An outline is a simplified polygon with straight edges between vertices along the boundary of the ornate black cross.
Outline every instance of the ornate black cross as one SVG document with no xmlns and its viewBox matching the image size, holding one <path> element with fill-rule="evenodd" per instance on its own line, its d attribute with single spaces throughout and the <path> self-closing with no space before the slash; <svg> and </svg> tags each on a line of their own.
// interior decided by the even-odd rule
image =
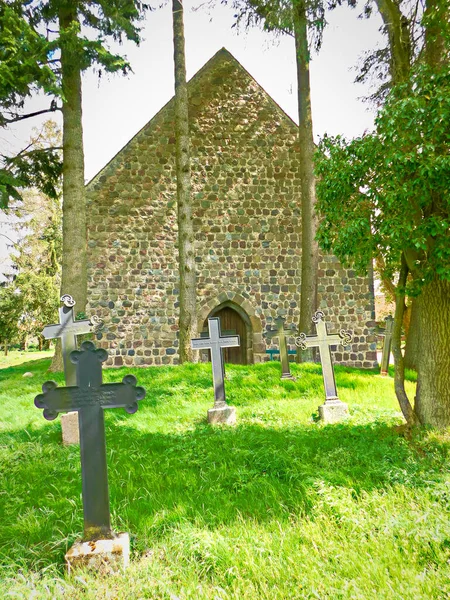
<svg viewBox="0 0 450 600">
<path fill-rule="evenodd" d="M 330 346 L 339 344 L 343 346 L 348 345 L 351 341 L 352 337 L 349 331 L 341 330 L 336 334 L 328 334 L 326 323 L 323 321 L 324 313 L 317 310 L 312 320 L 316 326 L 317 336 L 302 333 L 296 338 L 295 343 L 303 350 L 313 347 L 318 347 L 321 361 L 326 400 L 326 402 L 339 400 L 337 394 L 331 351 Z"/>
<path fill-rule="evenodd" d="M 281 379 L 295 379 L 290 372 L 289 358 L 287 342 L 287 336 L 295 334 L 293 330 L 288 328 L 286 330 L 284 326 L 286 320 L 280 316 L 275 319 L 276 329 L 274 330 L 268 330 L 265 335 L 270 341 L 277 336 L 279 341 L 280 359 L 282 370 Z"/>
<path fill-rule="evenodd" d="M 391 349 L 392 335 L 394 321 L 393 317 L 390 315 L 385 318 L 386 326 L 384 331 L 377 334 L 384 337 L 384 339 L 381 362 L 381 375 L 386 376 L 388 373 L 389 362 Z"/>
<path fill-rule="evenodd" d="M 59 310 L 60 323 L 46 326 L 42 332 L 43 338 L 48 339 L 61 338 L 61 344 L 66 385 L 71 386 L 76 386 L 76 370 L 75 366 L 70 360 L 70 353 L 77 349 L 77 335 L 89 333 L 100 326 L 102 322 L 98 317 L 94 316 L 90 319 L 81 320 L 75 321 L 73 308 L 76 303 L 72 296 L 66 294 L 61 297 L 62 305 Z"/>
<path fill-rule="evenodd" d="M 35 397 L 35 406 L 44 409 L 43 416 L 48 420 L 54 420 L 60 412 L 78 411 L 80 431 L 80 443 L 84 521 L 84 539 L 88 540 L 112 537 L 110 521 L 104 417 L 103 409 L 124 407 L 127 412 L 134 413 L 138 408 L 137 401 L 145 398 L 145 390 L 141 387 L 136 387 L 136 378 L 132 375 L 125 376 L 121 383 L 102 384 L 102 364 L 107 358 L 107 352 L 103 349 L 96 350 L 92 342 L 86 341 L 81 344 L 81 350 L 72 352 L 69 359 L 76 367 L 77 386 L 58 388 L 54 381 L 47 381 L 42 387 L 43 393 Z"/>
<path fill-rule="evenodd" d="M 191 348 L 199 350 L 208 348 L 211 352 L 211 358 L 215 401 L 214 406 L 216 407 L 226 404 L 226 400 L 224 382 L 225 375 L 222 348 L 231 347 L 240 347 L 240 338 L 238 335 L 232 336 L 221 336 L 220 319 L 216 317 L 208 319 L 209 338 L 196 338 L 191 340 Z"/>
</svg>

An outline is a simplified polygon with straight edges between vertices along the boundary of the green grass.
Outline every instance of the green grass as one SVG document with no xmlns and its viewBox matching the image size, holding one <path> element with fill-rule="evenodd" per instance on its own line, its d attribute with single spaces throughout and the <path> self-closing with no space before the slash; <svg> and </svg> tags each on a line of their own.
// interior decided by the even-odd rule
<svg viewBox="0 0 450 600">
<path fill-rule="evenodd" d="M 46 350 L 40 351 L 28 352 L 21 350 L 12 350 L 14 351 L 9 351 L 7 356 L 4 355 L 4 353 L 0 353 L 0 369 L 21 364 L 25 362 L 29 362 L 31 360 L 36 361 L 34 360 L 51 357 L 54 353 L 54 350 Z"/>
<path fill-rule="evenodd" d="M 68 579 L 63 570 L 63 554 L 82 531 L 79 447 L 61 447 L 60 421 L 46 422 L 32 402 L 46 378 L 49 360 L 39 360 L 0 370 L 0 548 L 1 598 L 123 599 L 315 599 L 450 599 L 450 481 L 448 464 L 449 434 L 427 431 L 404 437 L 391 379 L 361 370 L 337 367 L 336 377 L 340 398 L 349 404 L 351 417 L 339 425 L 324 426 L 314 420 L 324 392 L 318 365 L 292 365 L 298 381 L 280 381 L 280 365 L 276 362 L 246 367 L 227 366 L 227 394 L 238 413 L 238 426 L 212 428 L 205 423 L 206 410 L 212 405 L 211 372 L 208 364 L 140 369 L 105 370 L 104 381 L 120 381 L 124 374 L 132 371 L 148 392 L 135 416 L 118 409 L 107 411 L 106 422 L 112 521 L 116 531 L 130 531 L 132 542 L 132 565 L 124 575 L 105 578 L 86 573 Z M 411 397 L 414 393 L 414 377 L 411 372 L 407 384 Z M 33 371 L 34 378 L 21 378 L 24 371 Z"/>
</svg>

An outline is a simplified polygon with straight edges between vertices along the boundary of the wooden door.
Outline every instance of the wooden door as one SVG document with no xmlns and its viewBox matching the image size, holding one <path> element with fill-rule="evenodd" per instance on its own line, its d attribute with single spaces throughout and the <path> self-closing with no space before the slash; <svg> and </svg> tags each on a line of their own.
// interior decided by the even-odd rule
<svg viewBox="0 0 450 600">
<path fill-rule="evenodd" d="M 225 307 L 211 316 L 220 318 L 221 329 L 222 335 L 240 335 L 240 347 L 223 348 L 223 354 L 225 363 L 242 364 L 247 364 L 247 334 L 246 325 L 243 319 L 236 311 L 229 307 Z M 207 329 L 207 321 L 205 325 Z"/>
</svg>

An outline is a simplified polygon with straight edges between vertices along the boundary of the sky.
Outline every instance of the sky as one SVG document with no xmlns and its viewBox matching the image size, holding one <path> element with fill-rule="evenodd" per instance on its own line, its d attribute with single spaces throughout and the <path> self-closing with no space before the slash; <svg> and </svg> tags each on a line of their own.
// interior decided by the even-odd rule
<svg viewBox="0 0 450 600">
<path fill-rule="evenodd" d="M 91 70 L 83 76 L 83 119 L 86 181 L 90 180 L 153 116 L 174 94 L 172 23 L 171 8 L 169 4 L 147 15 L 143 33 L 144 41 L 137 47 L 131 43 L 124 44 L 118 51 L 126 55 L 134 72 L 126 77 L 115 75 L 99 79 Z M 342 134 L 349 138 L 358 136 L 373 126 L 374 110 L 360 99 L 369 93 L 367 86 L 353 83 L 358 62 L 365 51 L 372 50 L 381 44 L 380 19 L 376 14 L 368 20 L 357 18 L 362 9 L 351 9 L 343 6 L 330 13 L 320 53 L 313 55 L 311 65 L 311 95 L 315 140 L 326 133 L 333 135 Z M 221 5 L 209 11 L 204 8 L 191 9 L 199 3 L 185 0 L 185 31 L 187 78 L 191 78 L 220 48 L 225 47 L 273 98 L 289 116 L 297 122 L 297 95 L 294 41 L 289 37 L 277 37 L 255 28 L 246 32 L 232 27 L 234 22 L 234 10 Z M 32 127 L 40 125 L 38 120 L 31 119 L 2 134 L 0 142 L 3 148 L 21 148 L 30 136 Z M 49 100 L 41 97 L 32 100 L 28 106 L 29 111 L 43 108 L 49 104 Z M 8 252 L 6 239 L 0 235 L 0 273 Z M 11 235 L 4 218 L 0 215 L 0 232 Z"/>
</svg>

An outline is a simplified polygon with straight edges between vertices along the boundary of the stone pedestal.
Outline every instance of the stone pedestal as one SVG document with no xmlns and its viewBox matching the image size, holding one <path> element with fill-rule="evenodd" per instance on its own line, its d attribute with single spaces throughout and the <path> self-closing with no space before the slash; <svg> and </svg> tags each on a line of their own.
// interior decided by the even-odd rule
<svg viewBox="0 0 450 600">
<path fill-rule="evenodd" d="M 123 570 L 129 565 L 130 548 L 129 533 L 122 533 L 112 539 L 106 539 L 84 542 L 77 542 L 70 548 L 65 557 L 68 573 L 70 574 L 79 569 L 88 569 L 104 575 L 114 574 Z"/>
<path fill-rule="evenodd" d="M 296 377 L 290 374 L 282 374 L 281 377 L 281 379 L 285 379 L 295 381 L 298 379 Z"/>
<path fill-rule="evenodd" d="M 62 438 L 63 445 L 79 444 L 80 442 L 79 429 L 78 412 L 69 412 L 61 416 Z"/>
<path fill-rule="evenodd" d="M 337 398 L 330 400 L 326 400 L 324 404 L 318 407 L 319 411 L 320 419 L 325 423 L 335 423 L 340 421 L 346 418 L 349 414 L 348 410 L 348 406 Z"/>
<path fill-rule="evenodd" d="M 212 424 L 225 423 L 223 424 L 234 425 L 236 422 L 236 411 L 235 407 L 225 404 L 222 406 L 216 406 L 208 410 L 208 423 Z"/>
</svg>

